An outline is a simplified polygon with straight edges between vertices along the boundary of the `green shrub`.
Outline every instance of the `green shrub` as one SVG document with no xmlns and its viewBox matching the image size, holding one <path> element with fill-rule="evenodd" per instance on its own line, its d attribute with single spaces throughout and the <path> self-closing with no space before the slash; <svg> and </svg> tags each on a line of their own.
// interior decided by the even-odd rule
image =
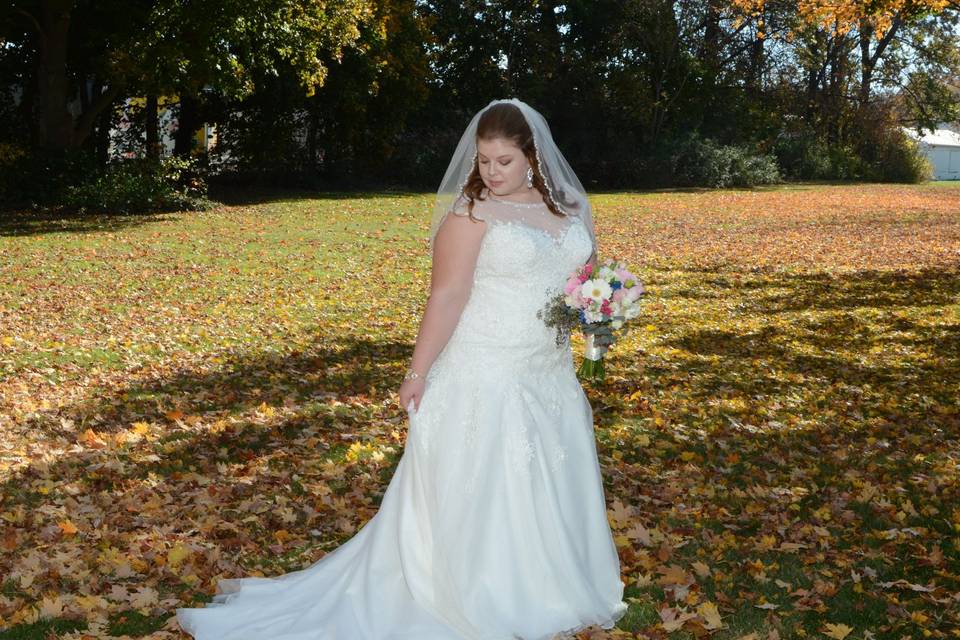
<svg viewBox="0 0 960 640">
<path fill-rule="evenodd" d="M 815 136 L 786 132 L 782 132 L 777 138 L 773 146 L 773 152 L 785 174 L 789 177 L 807 179 L 821 179 L 833 177 L 833 167 L 830 156 L 830 150 L 827 144 Z"/>
<path fill-rule="evenodd" d="M 856 145 L 829 144 L 811 131 L 797 132 L 782 132 L 775 142 L 773 150 L 786 174 L 793 178 L 883 181 L 915 183 L 930 179 L 933 167 L 919 149 L 919 145 L 894 124 L 879 122 L 869 129 Z"/>
<path fill-rule="evenodd" d="M 738 186 L 745 187 L 779 182 L 781 178 L 776 160 L 772 155 L 758 154 L 743 146 L 721 146 L 710 138 L 702 139 L 695 133 L 679 142 L 671 156 L 671 164 L 675 178 L 684 184 L 691 186 L 722 187 Z"/>
<path fill-rule="evenodd" d="M 917 183 L 931 180 L 934 174 L 933 167 L 929 160 L 922 152 L 918 141 L 911 138 L 899 129 L 893 129 L 877 144 L 876 153 L 879 179 L 888 182 Z"/>
<path fill-rule="evenodd" d="M 195 158 L 168 157 L 158 161 L 142 158 L 120 160 L 110 163 L 105 171 L 97 172 L 80 183 L 66 188 L 60 203 L 66 209 L 81 212 L 114 213 L 132 213 L 208 209 L 212 204 L 207 198 L 207 185 L 204 172 Z"/>
<path fill-rule="evenodd" d="M 874 179 L 873 171 L 860 155 L 857 150 L 849 146 L 830 144 L 811 131 L 782 131 L 773 144 L 773 152 L 786 175 L 792 178 L 820 180 L 833 179 Z"/>
<path fill-rule="evenodd" d="M 71 149 L 61 152 L 43 152 L 10 146 L 0 156 L 0 208 L 6 209 L 23 208 L 36 210 L 58 204 L 65 189 L 72 184 L 78 184 L 96 171 L 95 159 L 90 152 L 80 149 Z"/>
</svg>

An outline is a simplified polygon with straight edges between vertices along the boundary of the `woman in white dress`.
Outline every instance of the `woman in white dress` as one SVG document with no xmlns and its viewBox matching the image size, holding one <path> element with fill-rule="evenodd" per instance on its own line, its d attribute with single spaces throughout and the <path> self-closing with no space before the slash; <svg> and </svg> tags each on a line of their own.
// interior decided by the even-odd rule
<svg viewBox="0 0 960 640">
<path fill-rule="evenodd" d="M 552 640 L 593 625 L 610 628 L 626 613 L 618 556 L 607 519 L 604 492 L 596 450 L 591 407 L 576 377 L 568 338 L 558 345 L 555 334 L 536 314 L 562 287 L 573 268 L 597 257 L 592 215 L 583 187 L 557 148 L 543 116 L 518 99 L 495 100 L 474 116 L 462 137 L 440 187 L 431 223 L 432 283 L 410 366 L 398 394 L 410 417 L 406 446 L 376 514 L 349 540 L 307 568 L 272 578 L 251 577 L 220 580 L 213 601 L 204 608 L 177 608 L 178 624 L 198 640 Z"/>
</svg>

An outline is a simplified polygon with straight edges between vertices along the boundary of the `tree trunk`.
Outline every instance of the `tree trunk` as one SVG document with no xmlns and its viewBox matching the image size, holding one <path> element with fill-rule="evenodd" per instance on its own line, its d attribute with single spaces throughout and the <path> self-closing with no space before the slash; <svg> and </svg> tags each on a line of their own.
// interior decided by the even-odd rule
<svg viewBox="0 0 960 640">
<path fill-rule="evenodd" d="M 145 112 L 146 146 L 146 157 L 155 160 L 159 160 L 161 154 L 159 134 L 158 107 L 158 97 L 156 93 L 150 92 L 146 98 Z"/>
<path fill-rule="evenodd" d="M 877 34 L 873 25 L 867 20 L 861 20 L 859 27 L 861 58 L 861 80 L 858 98 L 860 110 L 864 111 L 870 102 L 872 93 L 872 81 L 876 65 L 893 38 L 904 22 L 903 16 L 899 12 L 892 21 L 889 30 L 879 38 L 873 52 L 870 51 L 870 45 Z"/>
<path fill-rule="evenodd" d="M 751 44 L 749 57 L 750 61 L 750 69 L 748 82 L 750 87 L 757 91 L 761 91 L 763 73 L 765 66 L 764 62 L 765 54 L 765 38 L 755 38 Z"/>
<path fill-rule="evenodd" d="M 319 102 L 315 96 L 308 101 L 308 116 L 306 141 L 307 147 L 307 155 L 309 164 L 308 173 L 311 177 L 318 173 L 318 160 L 317 156 L 318 146 L 319 111 L 320 107 Z"/>
<path fill-rule="evenodd" d="M 40 32 L 36 106 L 38 113 L 34 121 L 37 127 L 34 138 L 39 147 L 49 150 L 62 150 L 74 145 L 73 125 L 71 116 L 67 109 L 68 97 L 68 84 L 66 68 L 68 40 L 72 0 L 43 0 Z"/>
<path fill-rule="evenodd" d="M 112 109 L 109 106 L 101 111 L 96 120 L 95 133 L 96 142 L 95 144 L 97 160 L 100 166 L 105 166 L 109 161 L 110 128 L 112 117 Z M 100 93 L 103 90 L 98 83 L 94 85 L 96 93 Z"/>
<path fill-rule="evenodd" d="M 183 90 L 181 93 L 180 106 L 175 137 L 174 156 L 185 157 L 189 155 L 193 148 L 193 136 L 201 124 L 199 108 L 199 101 L 192 95 Z"/>
</svg>

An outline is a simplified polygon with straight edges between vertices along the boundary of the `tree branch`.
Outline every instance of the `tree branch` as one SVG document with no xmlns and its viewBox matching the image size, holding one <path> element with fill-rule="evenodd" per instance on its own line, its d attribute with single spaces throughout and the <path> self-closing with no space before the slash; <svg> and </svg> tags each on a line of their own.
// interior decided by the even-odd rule
<svg viewBox="0 0 960 640">
<path fill-rule="evenodd" d="M 23 9 L 18 7 L 14 7 L 14 12 L 21 14 L 29 19 L 32 23 L 41 39 L 41 40 L 45 40 L 45 34 L 42 27 L 36 18 L 31 14 L 27 11 Z"/>
</svg>

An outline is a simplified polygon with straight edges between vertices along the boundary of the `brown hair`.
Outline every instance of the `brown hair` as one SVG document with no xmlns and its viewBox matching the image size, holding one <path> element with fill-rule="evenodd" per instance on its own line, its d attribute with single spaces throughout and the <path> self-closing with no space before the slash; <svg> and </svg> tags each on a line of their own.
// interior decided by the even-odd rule
<svg viewBox="0 0 960 640">
<path fill-rule="evenodd" d="M 558 208 L 550 194 L 539 166 L 533 134 L 522 112 L 516 105 L 509 103 L 498 103 L 488 108 L 480 117 L 477 124 L 477 139 L 490 140 L 498 137 L 510 140 L 524 153 L 532 169 L 533 175 L 532 184 L 541 194 L 546 205 L 552 213 L 558 216 L 567 216 Z M 473 215 L 473 208 L 476 200 L 483 200 L 480 195 L 485 186 L 479 172 L 478 155 L 474 160 L 472 169 L 463 187 L 463 195 L 469 200 L 467 208 L 470 219 L 476 220 Z"/>
</svg>

